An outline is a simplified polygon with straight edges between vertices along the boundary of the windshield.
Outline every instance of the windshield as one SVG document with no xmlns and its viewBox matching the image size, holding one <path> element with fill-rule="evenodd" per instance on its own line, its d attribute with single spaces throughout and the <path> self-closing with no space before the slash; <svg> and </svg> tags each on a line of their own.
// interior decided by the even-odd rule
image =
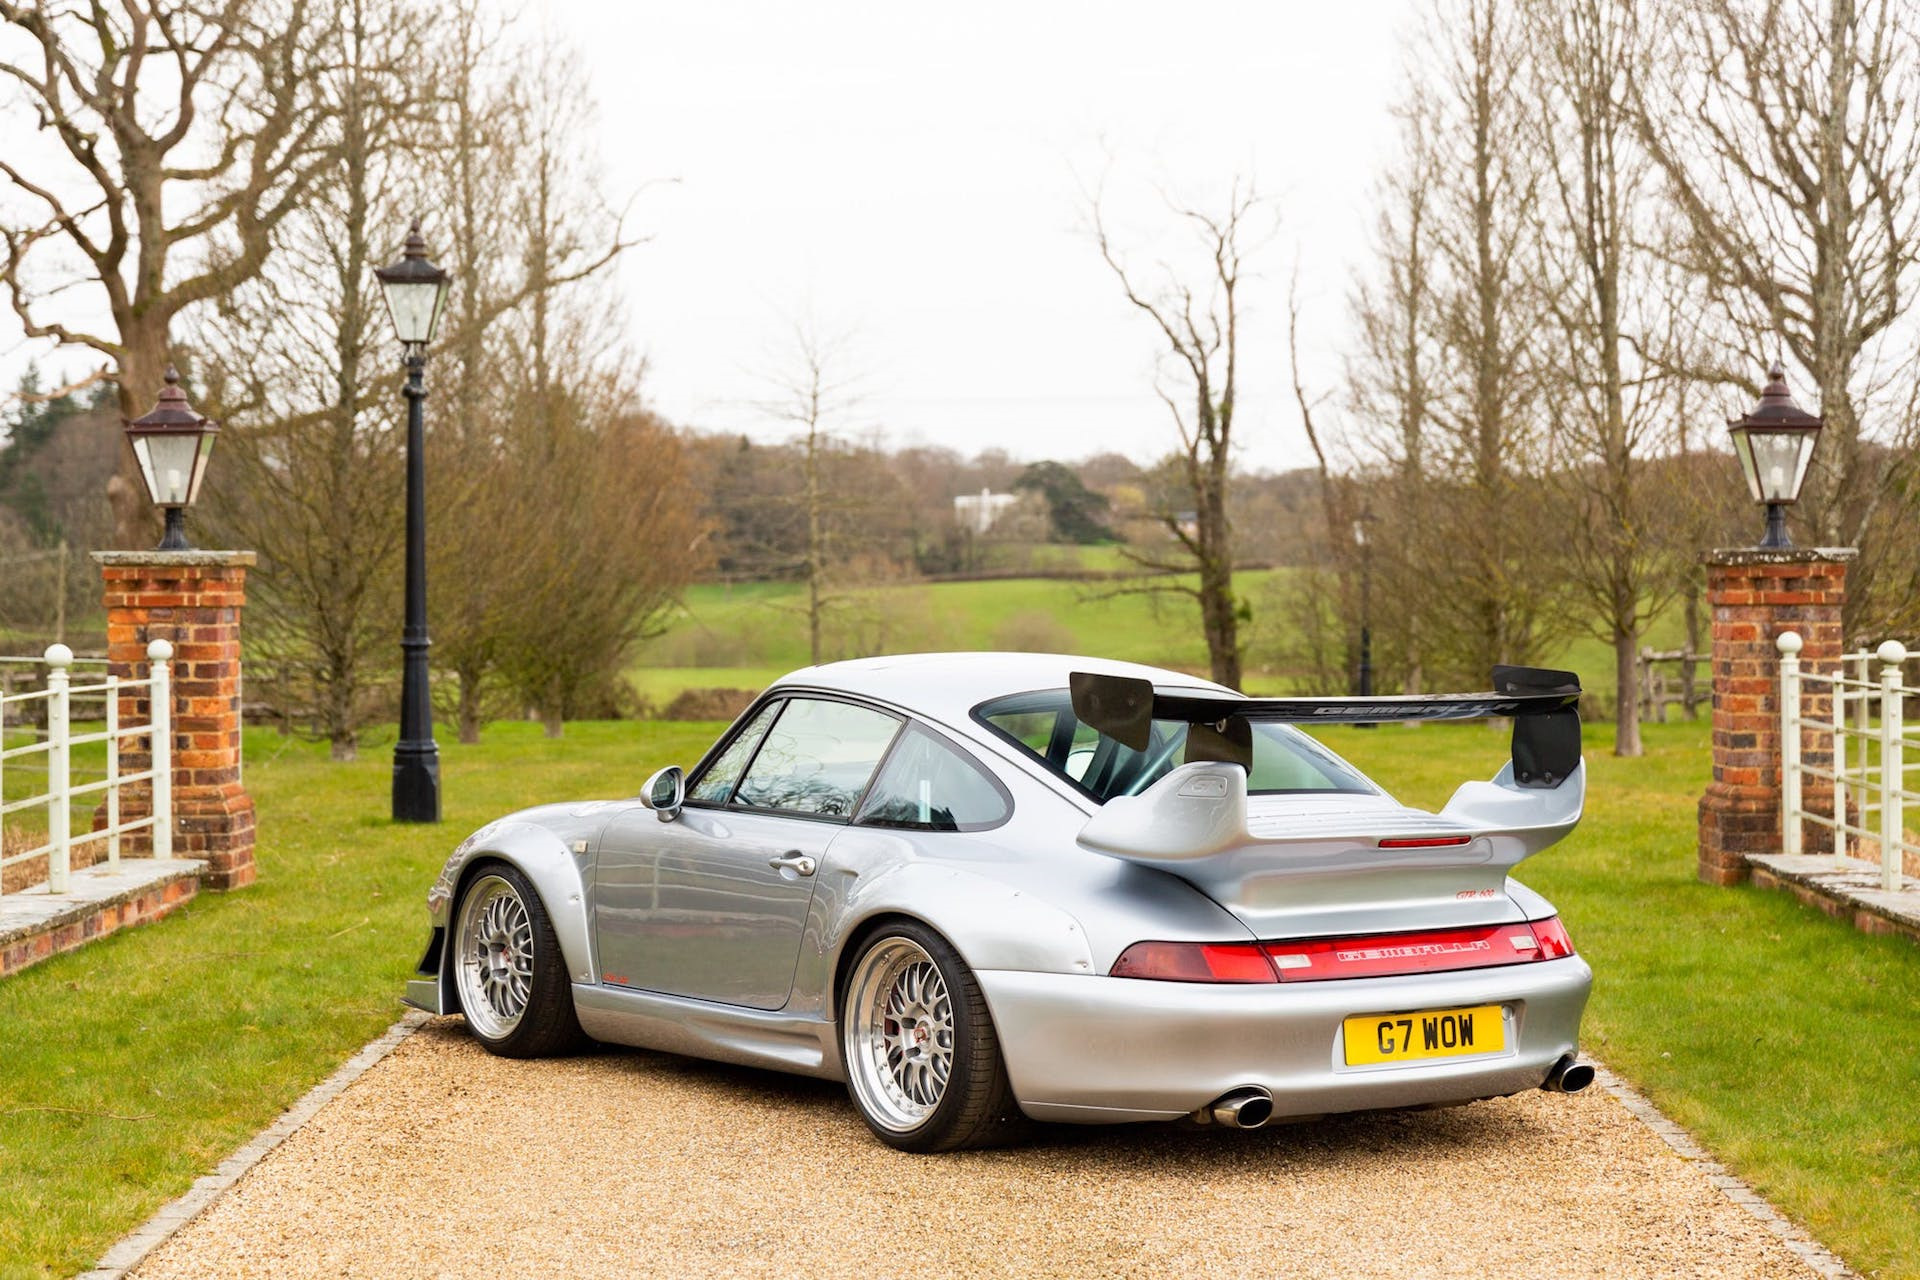
<svg viewBox="0 0 1920 1280">
<path fill-rule="evenodd" d="M 1099 732 L 1074 716 L 1068 689 L 1014 695 L 981 704 L 974 711 L 975 718 L 1101 803 L 1117 796 L 1138 794 L 1184 762 L 1188 726 L 1182 722 L 1154 720 L 1147 750 L 1139 752 Z M 1376 795 L 1376 789 L 1358 772 L 1311 737 L 1289 725 L 1259 722 L 1252 724 L 1253 758 L 1247 785 L 1251 794 L 1350 793 Z"/>
</svg>

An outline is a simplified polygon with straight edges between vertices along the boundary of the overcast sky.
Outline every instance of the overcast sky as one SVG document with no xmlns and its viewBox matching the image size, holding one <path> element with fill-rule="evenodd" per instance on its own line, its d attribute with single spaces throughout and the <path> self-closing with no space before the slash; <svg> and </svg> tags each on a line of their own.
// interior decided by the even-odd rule
<svg viewBox="0 0 1920 1280">
<path fill-rule="evenodd" d="M 1280 209 L 1280 230 L 1257 261 L 1263 277 L 1248 286 L 1239 443 L 1241 464 L 1268 470 L 1307 464 L 1285 364 L 1284 294 L 1297 264 L 1305 313 L 1302 360 L 1314 386 L 1335 387 L 1346 337 L 1350 272 L 1364 262 L 1371 183 L 1393 144 L 1391 120 L 1413 0 L 1050 3 L 985 0 L 948 8 L 860 1 L 537 0 L 527 15 L 577 52 L 594 86 L 606 193 L 617 202 L 636 192 L 633 227 L 653 236 L 620 266 L 633 343 L 650 359 L 648 396 L 675 423 L 779 438 L 788 430 L 756 409 L 789 346 L 790 318 L 809 314 L 823 333 L 848 333 L 842 371 L 858 374 L 864 398 L 841 428 L 972 451 L 998 446 L 1024 458 L 1073 458 L 1112 448 L 1148 462 L 1173 443 L 1167 412 L 1152 391 L 1158 346 L 1150 323 L 1128 307 L 1087 235 L 1085 192 L 1104 183 L 1112 232 L 1144 272 L 1179 247 L 1163 196 L 1218 209 L 1235 175 L 1254 179 Z M 68 377 L 99 364 L 90 352 L 48 353 L 0 330 L 0 371 L 9 387 L 30 356 Z"/>
<path fill-rule="evenodd" d="M 1304 300 L 1303 357 L 1316 383 L 1332 386 L 1344 342 L 1349 273 L 1364 257 L 1370 186 L 1393 141 L 1388 109 L 1398 95 L 1407 0 L 1350 3 L 1012 3 L 990 0 L 946 8 L 894 3 L 684 3 L 548 0 L 548 22 L 584 57 L 599 101 L 607 184 L 613 194 L 669 178 L 640 197 L 635 217 L 655 238 L 629 255 L 621 274 L 635 338 L 650 358 L 650 396 L 667 417 L 689 425 L 781 435 L 753 406 L 766 393 L 755 375 L 779 366 L 786 316 L 811 311 L 823 329 L 852 331 L 846 365 L 864 376 L 857 425 L 882 428 L 890 440 L 1068 458 L 1111 448 L 1148 460 L 1171 443 L 1167 412 L 1152 392 L 1157 349 L 1149 323 L 1129 309 L 1086 235 L 1082 191 L 1106 178 L 1117 236 L 1149 267 L 1169 216 L 1154 188 L 1201 205 L 1218 205 L 1235 173 L 1253 176 L 1281 207 L 1281 230 L 1260 260 L 1265 278 L 1252 288 L 1241 426 L 1242 462 L 1267 469 L 1305 464 L 1285 363 L 1284 290 L 1298 259 Z"/>
</svg>

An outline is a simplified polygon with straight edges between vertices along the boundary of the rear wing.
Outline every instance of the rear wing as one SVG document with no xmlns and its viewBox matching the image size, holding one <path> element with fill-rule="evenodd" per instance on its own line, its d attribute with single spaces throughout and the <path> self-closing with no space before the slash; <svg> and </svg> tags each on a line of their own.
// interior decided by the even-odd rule
<svg viewBox="0 0 1920 1280">
<path fill-rule="evenodd" d="M 1417 720 L 1455 720 L 1505 717 L 1513 719 L 1511 779 L 1523 788 L 1557 788 L 1578 768 L 1581 758 L 1581 733 L 1577 705 L 1582 692 L 1575 672 L 1498 665 L 1492 669 L 1493 691 L 1481 693 L 1322 698 L 1315 697 L 1249 698 L 1200 690 L 1156 687 L 1149 679 L 1077 672 L 1069 676 L 1073 711 L 1081 721 L 1136 751 L 1148 748 L 1153 720 L 1169 720 L 1189 725 L 1186 760 L 1234 763 L 1250 768 L 1253 720 L 1307 724 L 1377 723 Z"/>
</svg>

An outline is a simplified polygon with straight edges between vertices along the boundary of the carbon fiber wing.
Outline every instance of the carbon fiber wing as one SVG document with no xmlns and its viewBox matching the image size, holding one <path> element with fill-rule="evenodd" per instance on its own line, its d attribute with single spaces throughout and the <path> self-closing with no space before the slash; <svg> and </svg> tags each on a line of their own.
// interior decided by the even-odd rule
<svg viewBox="0 0 1920 1280">
<path fill-rule="evenodd" d="M 1321 698 L 1317 697 L 1251 698 L 1191 689 L 1161 688 L 1142 678 L 1075 672 L 1069 677 L 1074 714 L 1083 722 L 1136 751 L 1148 748 L 1155 719 L 1189 725 L 1187 761 L 1208 760 L 1250 765 L 1253 720 L 1305 724 L 1345 724 L 1512 718 L 1513 778 L 1520 787 L 1557 788 L 1581 761 L 1581 731 L 1577 706 L 1581 693 L 1577 674 L 1568 671 L 1497 665 L 1492 672 L 1493 691 L 1461 694 Z"/>
</svg>

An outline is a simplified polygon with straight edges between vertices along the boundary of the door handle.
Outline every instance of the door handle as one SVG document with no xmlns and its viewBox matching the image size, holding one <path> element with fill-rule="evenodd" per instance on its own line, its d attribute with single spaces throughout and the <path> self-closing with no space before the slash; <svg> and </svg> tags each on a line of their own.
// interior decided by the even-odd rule
<svg viewBox="0 0 1920 1280">
<path fill-rule="evenodd" d="M 813 875 L 816 869 L 815 859 L 796 850 L 770 859 L 767 864 L 774 870 L 790 870 L 803 877 Z"/>
</svg>

